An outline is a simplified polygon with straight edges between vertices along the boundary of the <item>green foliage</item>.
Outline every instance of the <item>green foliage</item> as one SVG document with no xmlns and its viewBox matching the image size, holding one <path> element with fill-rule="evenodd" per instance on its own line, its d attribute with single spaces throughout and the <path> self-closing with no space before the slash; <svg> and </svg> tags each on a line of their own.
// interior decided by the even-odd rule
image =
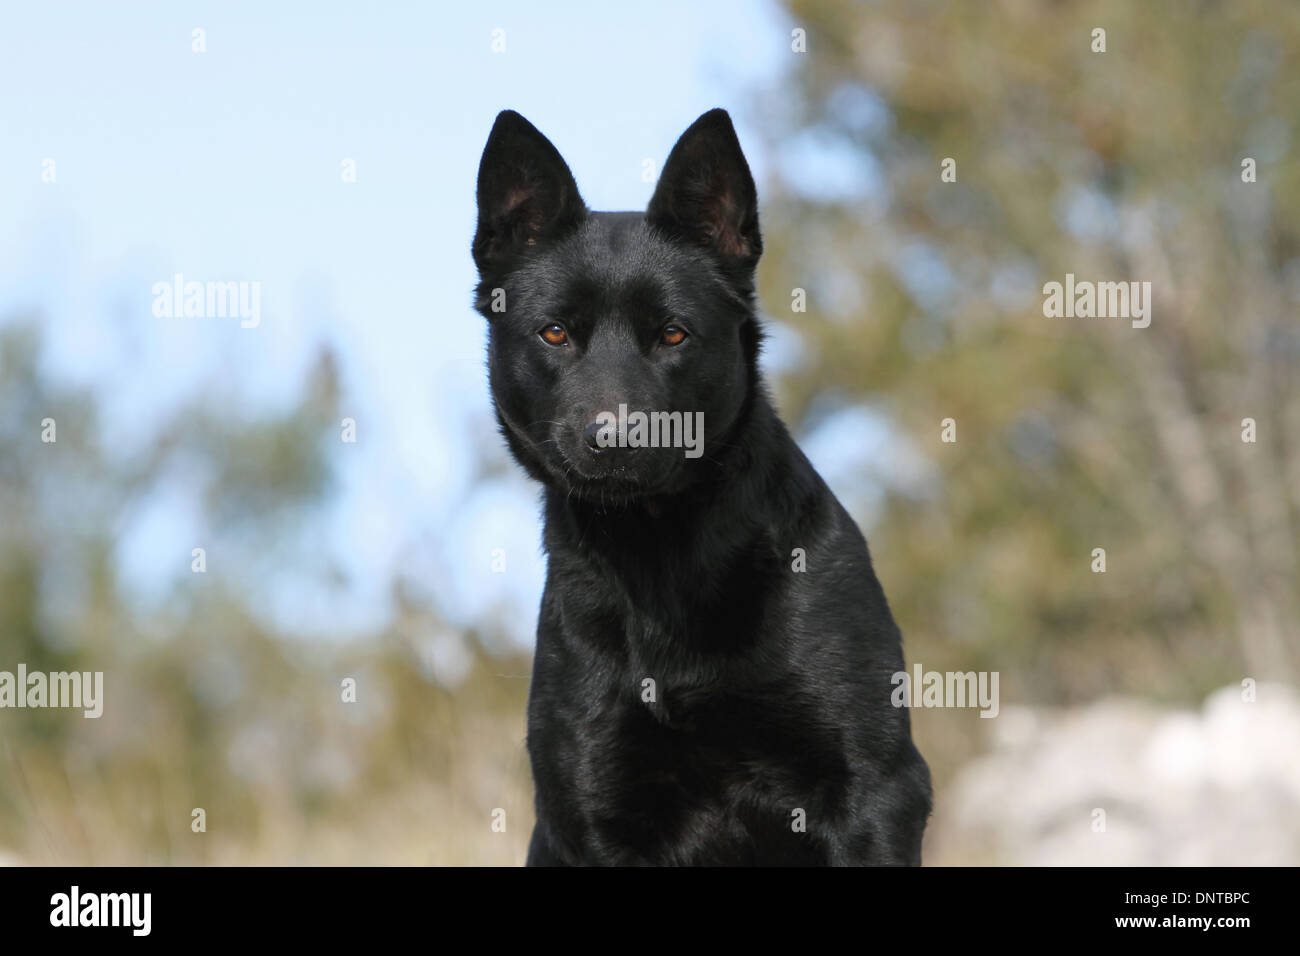
<svg viewBox="0 0 1300 956">
<path fill-rule="evenodd" d="M 463 680 L 445 687 L 427 664 L 430 642 L 467 640 L 443 626 L 430 608 L 399 601 L 401 613 L 389 630 L 363 641 L 339 642 L 274 631 L 252 605 L 240 577 L 222 571 L 231 562 L 255 569 L 268 561 L 301 560 L 301 534 L 332 485 L 327 448 L 338 443 L 338 387 L 332 356 L 322 355 L 295 407 L 272 419 L 245 420 L 209 398 L 178 408 L 129 455 L 103 448 L 95 395 L 59 389 L 42 372 L 40 322 L 33 319 L 0 327 L 0 509 L 0 671 L 103 671 L 105 708 L 97 720 L 63 709 L 0 710 L 0 852 L 34 863 L 150 864 L 243 863 L 514 863 L 522 858 L 531 822 L 531 795 L 522 740 L 527 661 L 491 659 L 466 641 L 472 667 Z M 126 519 L 168 484 L 180 480 L 217 539 L 229 545 L 201 578 L 191 573 L 189 552 L 177 553 L 175 578 L 159 606 L 134 606 L 117 569 L 116 544 Z M 491 832 L 491 811 L 507 810 L 507 832 Z M 44 418 L 56 420 L 57 442 L 39 440 Z M 343 702 L 343 679 L 356 680 L 356 703 Z M 193 809 L 206 812 L 206 832 L 191 830 Z"/>
<path fill-rule="evenodd" d="M 806 340 L 813 357 L 781 384 L 782 405 L 798 421 L 828 389 L 886 412 L 940 471 L 942 489 L 933 497 L 897 495 L 870 536 L 887 590 L 908 638 L 910 657 L 942 669 L 999 669 L 1009 698 L 1040 702 L 1071 701 L 1120 692 L 1190 700 L 1240 677 L 1294 679 L 1298 658 L 1300 510 L 1300 288 L 1300 166 L 1294 161 L 1295 103 L 1300 100 L 1300 8 L 1287 4 L 1175 3 L 899 3 L 791 2 L 790 23 L 808 29 L 808 46 L 764 111 L 772 150 L 811 132 L 881 184 L 847 200 L 804 195 L 797 166 L 768 190 L 763 299 Z M 1045 318 L 1041 286 L 1068 273 L 1090 280 L 1152 281 L 1153 324 L 1136 330 L 1126 320 Z M 809 313 L 782 315 L 794 287 L 808 289 Z M 1243 183 L 1239 162 L 1249 155 L 1258 161 L 1258 183 Z M 907 271 L 919 254 L 936 265 L 918 283 Z M 957 420 L 957 444 L 940 443 L 940 420 Z M 1244 417 L 1258 420 L 1259 443 L 1240 441 Z M 1107 551 L 1107 574 L 1089 570 L 1096 546 Z M 1107 30 L 1107 52 L 1091 52 L 1094 27 Z M 956 160 L 957 182 L 941 182 L 941 161 Z"/>
<path fill-rule="evenodd" d="M 813 398 L 835 394 L 886 413 L 940 472 L 936 495 L 894 494 L 868 537 L 912 659 L 939 670 L 998 669 L 1005 701 L 1066 703 L 1122 693 L 1188 702 L 1244 677 L 1295 681 L 1300 665 L 1300 168 L 1295 159 L 1296 103 L 1300 101 L 1300 5 L 1279 3 L 1102 2 L 1098 3 L 790 0 L 788 24 L 807 30 L 807 50 L 764 98 L 762 113 L 772 154 L 811 136 L 847 159 L 863 189 L 858 197 L 809 195 L 798 163 L 782 164 L 766 192 L 763 301 L 803 337 L 810 358 L 783 381 L 778 396 L 792 421 L 815 425 Z M 1154 321 L 1144 330 L 1116 320 L 1045 318 L 1042 287 L 1070 272 L 1081 279 L 1152 281 Z M 964 715 L 942 711 L 915 715 L 918 735 L 942 782 L 979 736 Z M 796 286 L 808 291 L 808 314 L 782 314 Z M 958 423 L 957 444 L 939 442 L 941 419 Z M 1242 418 L 1258 422 L 1258 444 L 1241 442 Z M 1091 551 L 1106 548 L 1108 571 L 1091 573 Z M 1242 182 L 1243 158 L 1257 161 L 1257 182 Z M 1092 30 L 1106 29 L 1107 52 L 1092 52 Z M 956 160 L 956 182 L 940 181 L 943 159 Z M 938 267 L 907 279 L 917 257 Z"/>
</svg>

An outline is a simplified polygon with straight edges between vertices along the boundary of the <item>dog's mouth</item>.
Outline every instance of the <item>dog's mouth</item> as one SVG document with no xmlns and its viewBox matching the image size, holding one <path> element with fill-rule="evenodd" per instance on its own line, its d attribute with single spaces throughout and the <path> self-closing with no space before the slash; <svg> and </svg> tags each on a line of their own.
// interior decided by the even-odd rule
<svg viewBox="0 0 1300 956">
<path fill-rule="evenodd" d="M 590 462 L 576 462 L 567 456 L 562 456 L 561 463 L 562 478 L 570 491 L 583 496 L 610 501 L 619 500 L 631 500 L 654 493 L 659 482 L 649 481 L 640 469 L 627 464 L 604 466 Z"/>
<path fill-rule="evenodd" d="M 548 475 L 548 484 L 571 497 L 607 507 L 643 502 L 655 497 L 675 495 L 684 487 L 687 477 L 682 449 L 667 447 L 598 449 L 592 447 L 572 425 L 555 421 L 535 423 L 552 426 L 545 431 L 535 427 L 524 431 L 502 414 L 502 421 L 516 437 L 523 439 L 532 459 Z"/>
<path fill-rule="evenodd" d="M 572 456 L 561 453 L 552 470 L 569 494 L 594 502 L 608 505 L 629 503 L 671 493 L 680 478 L 680 470 L 665 456 L 645 456 L 633 461 L 603 463 L 599 458 Z"/>
</svg>

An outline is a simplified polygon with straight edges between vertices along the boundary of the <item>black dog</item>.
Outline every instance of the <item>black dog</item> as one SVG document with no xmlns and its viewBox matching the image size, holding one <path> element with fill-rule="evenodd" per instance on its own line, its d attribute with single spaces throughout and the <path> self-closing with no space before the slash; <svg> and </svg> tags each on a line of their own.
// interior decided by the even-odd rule
<svg viewBox="0 0 1300 956">
<path fill-rule="evenodd" d="M 753 273 L 762 248 L 753 180 L 726 111 L 700 116 L 673 148 L 646 213 L 589 213 L 563 160 L 551 143 L 517 112 L 499 114 L 482 156 L 477 185 L 478 223 L 472 251 L 481 277 L 475 306 L 490 322 L 490 384 L 501 429 L 517 461 L 545 487 L 545 544 L 549 557 L 528 711 L 528 744 L 536 789 L 536 820 L 528 864 L 918 864 L 930 799 L 929 769 L 911 741 L 908 711 L 891 704 L 892 675 L 904 669 L 900 637 L 859 530 L 789 436 L 760 381 Z M 658 425 L 648 434 L 636 411 Z"/>
</svg>

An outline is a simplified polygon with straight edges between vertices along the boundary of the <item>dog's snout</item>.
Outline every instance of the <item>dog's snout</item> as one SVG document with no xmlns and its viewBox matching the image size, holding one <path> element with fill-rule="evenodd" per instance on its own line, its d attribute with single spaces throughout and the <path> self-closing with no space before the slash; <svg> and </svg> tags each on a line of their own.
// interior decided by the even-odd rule
<svg viewBox="0 0 1300 956">
<path fill-rule="evenodd" d="M 599 436 L 603 426 L 601 421 L 595 420 L 586 425 L 583 431 L 583 436 L 586 446 L 594 453 L 599 454 L 609 449 L 601 444 Z"/>
</svg>

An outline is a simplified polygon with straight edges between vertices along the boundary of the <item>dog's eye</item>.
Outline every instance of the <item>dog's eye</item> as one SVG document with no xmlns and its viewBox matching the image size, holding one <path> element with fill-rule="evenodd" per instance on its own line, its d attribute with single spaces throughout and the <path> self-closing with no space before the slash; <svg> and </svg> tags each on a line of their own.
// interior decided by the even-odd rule
<svg viewBox="0 0 1300 956">
<path fill-rule="evenodd" d="M 686 331 L 677 326 L 669 325 L 664 328 L 661 334 L 661 340 L 663 344 L 670 346 L 676 346 L 684 342 L 687 337 Z"/>
<path fill-rule="evenodd" d="M 539 332 L 539 336 L 548 344 L 554 346 L 562 346 L 568 344 L 568 339 L 567 332 L 560 324 L 553 324 L 544 328 Z"/>
</svg>

